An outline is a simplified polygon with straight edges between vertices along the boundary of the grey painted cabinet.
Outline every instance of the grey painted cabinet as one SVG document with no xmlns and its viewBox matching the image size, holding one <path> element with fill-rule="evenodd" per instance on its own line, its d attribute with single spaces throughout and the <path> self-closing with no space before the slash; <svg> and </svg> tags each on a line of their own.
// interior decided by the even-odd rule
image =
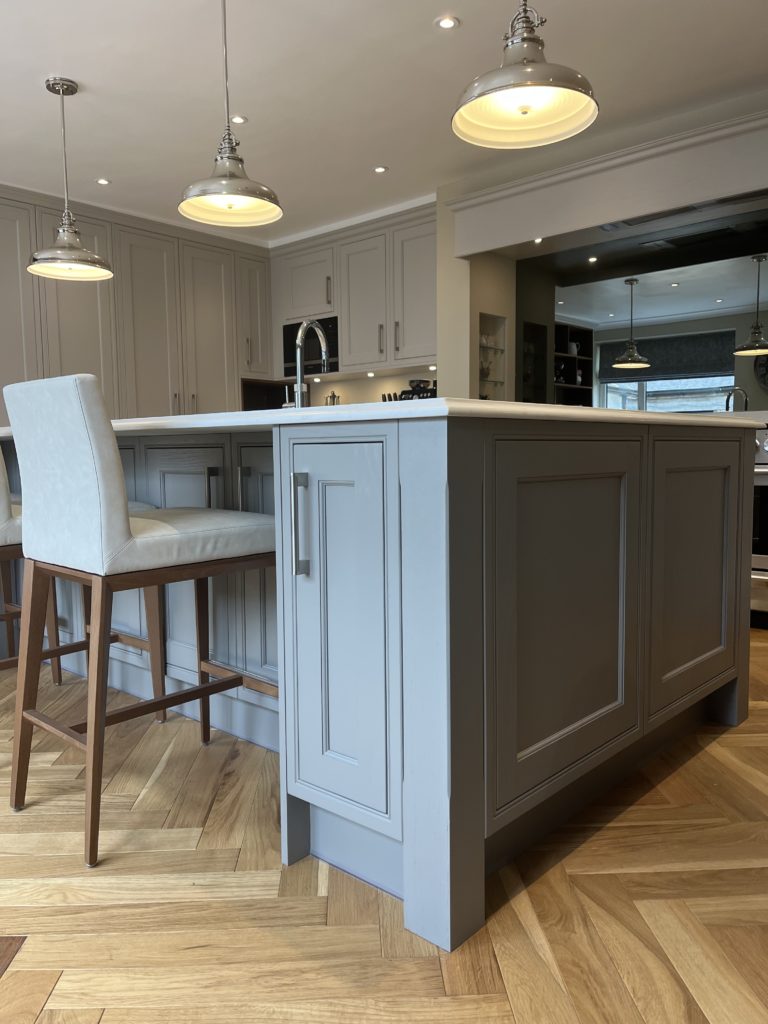
<svg viewBox="0 0 768 1024">
<path fill-rule="evenodd" d="M 115 418 L 118 414 L 118 405 L 113 301 L 115 280 L 84 286 L 42 278 L 40 282 L 41 323 L 46 376 L 56 376 L 77 373 L 92 373 L 99 379 L 109 412 Z M 110 224 L 78 216 L 78 226 L 84 246 L 112 260 Z M 37 208 L 38 239 L 53 239 L 61 213 Z"/>
<path fill-rule="evenodd" d="M 547 440 L 500 439 L 489 445 L 487 551 L 487 660 L 488 670 L 487 741 L 488 812 L 490 832 L 504 824 L 518 799 L 623 734 L 639 729 L 638 684 L 638 652 L 641 440 L 599 441 L 562 438 Z M 557 680 L 558 699 L 553 700 L 553 680 Z"/>
<path fill-rule="evenodd" d="M 331 440 L 303 443 L 300 435 L 281 431 L 282 509 L 294 511 L 283 520 L 283 537 L 290 535 L 301 574 L 294 575 L 290 561 L 284 566 L 283 595 L 288 792 L 354 822 L 398 839 L 401 833 L 401 784 L 402 758 L 399 601 L 399 538 L 396 436 L 388 427 L 378 435 L 339 444 Z"/>
<path fill-rule="evenodd" d="M 115 228 L 115 245 L 117 273 L 115 280 L 117 311 L 118 359 L 121 372 L 120 413 L 129 416 L 154 416 L 174 414 L 182 411 L 182 393 L 178 296 L 179 286 L 178 246 L 174 240 L 164 236 L 120 228 Z"/>
<path fill-rule="evenodd" d="M 238 255 L 235 260 L 237 321 L 237 365 L 240 376 L 249 377 L 272 377 L 272 357 L 268 318 L 268 276 L 266 263 Z"/>
<path fill-rule="evenodd" d="M 275 270 L 280 298 L 279 306 L 282 314 L 282 318 L 287 320 L 310 316 L 326 315 L 334 310 L 334 250 L 330 247 L 296 255 L 278 258 Z"/>
<path fill-rule="evenodd" d="M 430 360 L 434 358 L 437 350 L 437 313 L 436 309 L 437 273 L 436 225 L 433 222 L 393 231 L 393 295 L 394 361 Z"/>
<path fill-rule="evenodd" d="M 702 443 L 702 436 L 697 440 L 656 439 L 653 444 L 653 489 L 651 575 L 651 632 L 655 639 L 650 652 L 649 711 L 651 716 L 695 696 L 697 689 L 736 666 L 735 622 L 738 561 L 737 544 L 741 447 L 739 438 Z"/>
<path fill-rule="evenodd" d="M 185 411 L 191 413 L 219 412 L 239 408 L 235 351 L 234 261 L 231 253 L 211 247 L 188 243 L 181 243 L 182 312 L 182 342 L 186 396 Z"/>
<path fill-rule="evenodd" d="M 340 247 L 341 316 L 340 321 L 341 345 L 341 364 L 343 369 L 373 366 L 386 362 L 389 330 L 389 318 L 387 312 L 386 235 L 382 233 L 362 240 L 349 243 Z"/>
<path fill-rule="evenodd" d="M 0 388 L 14 382 L 42 375 L 42 363 L 36 319 L 35 279 L 25 269 L 34 248 L 34 210 L 30 205 L 2 200 L 0 204 L 0 308 L 2 312 L 2 358 L 0 362 Z M 0 394 L 0 422 L 5 426 L 8 422 L 4 403 Z"/>
</svg>

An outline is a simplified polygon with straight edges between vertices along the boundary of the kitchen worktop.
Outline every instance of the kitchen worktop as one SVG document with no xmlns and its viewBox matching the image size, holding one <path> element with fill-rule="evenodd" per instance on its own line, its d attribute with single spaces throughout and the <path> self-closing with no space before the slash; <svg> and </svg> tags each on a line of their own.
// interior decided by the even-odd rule
<svg viewBox="0 0 768 1024">
<path fill-rule="evenodd" d="M 709 415 L 615 410 L 542 404 L 484 401 L 469 399 L 439 398 L 406 402 L 353 404 L 329 407 L 292 408 L 114 420 L 113 425 L 117 434 L 148 435 L 170 431 L 184 433 L 248 431 L 267 430 L 280 425 L 352 423 L 357 422 L 442 419 L 450 417 L 642 424 L 660 425 L 764 428 L 768 422 L 768 412 L 707 414 Z M 9 427 L 0 428 L 0 440 L 10 438 L 12 433 Z"/>
</svg>

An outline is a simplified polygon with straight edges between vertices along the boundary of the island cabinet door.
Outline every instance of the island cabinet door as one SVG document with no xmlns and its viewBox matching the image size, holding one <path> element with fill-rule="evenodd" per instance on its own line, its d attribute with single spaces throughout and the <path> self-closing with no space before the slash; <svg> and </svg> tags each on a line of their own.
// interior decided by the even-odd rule
<svg viewBox="0 0 768 1024">
<path fill-rule="evenodd" d="M 397 482 L 392 433 L 377 439 L 335 443 L 291 443 L 281 497 L 289 522 L 283 526 L 283 543 L 291 547 L 284 558 L 285 671 L 288 790 L 292 794 L 350 820 L 395 838 L 401 836 L 401 710 L 399 646 L 399 546 Z"/>
<path fill-rule="evenodd" d="M 653 448 L 653 488 L 650 614 L 650 684 L 649 713 L 651 717 L 674 705 L 677 709 L 699 697 L 709 684 L 718 685 L 725 673 L 735 674 L 736 657 L 735 634 L 738 553 L 737 546 L 741 444 L 739 439 L 718 441 L 656 439 Z"/>
<path fill-rule="evenodd" d="M 639 730 L 638 675 L 639 559 L 641 440 L 563 440 L 498 440 L 490 446 L 487 543 L 487 661 L 488 671 L 487 734 L 489 831 L 494 831 L 519 813 L 527 793 L 538 800 L 604 758 L 617 742 L 627 742 Z"/>
</svg>

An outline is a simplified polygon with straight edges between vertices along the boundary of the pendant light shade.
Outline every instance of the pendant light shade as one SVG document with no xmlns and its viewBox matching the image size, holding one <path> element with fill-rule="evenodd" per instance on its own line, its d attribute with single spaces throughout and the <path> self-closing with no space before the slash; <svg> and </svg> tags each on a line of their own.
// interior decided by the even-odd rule
<svg viewBox="0 0 768 1024">
<path fill-rule="evenodd" d="M 212 176 L 194 183 L 185 189 L 178 211 L 185 217 L 206 224 L 227 227 L 248 227 L 265 225 L 279 220 L 283 214 L 277 195 L 271 188 L 249 178 L 244 167 L 244 162 L 238 153 L 239 142 L 232 133 L 229 108 L 226 9 L 226 0 L 221 0 L 222 24 L 225 115 L 226 127 L 215 158 Z"/>
<path fill-rule="evenodd" d="M 63 154 L 64 188 L 64 209 L 59 227 L 52 247 L 40 250 L 32 254 L 27 270 L 34 275 L 53 279 L 77 281 L 97 281 L 112 278 L 113 273 L 109 263 L 104 257 L 83 247 L 74 217 L 69 208 L 64 97 L 75 95 L 78 90 L 77 82 L 59 77 L 53 77 L 46 80 L 46 89 L 60 97 L 60 110 Z"/>
<path fill-rule="evenodd" d="M 768 258 L 765 254 L 752 256 L 752 261 L 757 264 L 757 291 L 755 320 L 752 326 L 749 339 L 734 350 L 734 356 L 745 356 L 752 357 L 768 355 L 768 342 L 764 337 L 763 326 L 760 320 L 760 272 L 762 263 Z"/>
<path fill-rule="evenodd" d="M 592 124 L 598 115 L 598 107 L 591 85 L 584 76 L 568 67 L 547 63 L 544 54 L 544 43 L 536 30 L 546 22 L 525 0 L 521 0 L 520 7 L 504 37 L 505 48 L 502 65 L 476 78 L 463 93 L 452 121 L 453 132 L 462 140 L 483 147 L 501 149 L 532 148 L 564 140 L 584 130 Z"/>
<path fill-rule="evenodd" d="M 642 369 L 650 367 L 650 361 L 639 353 L 634 338 L 634 287 L 639 283 L 637 278 L 629 278 L 624 283 L 630 287 L 630 336 L 625 350 L 612 364 L 613 369 Z"/>
</svg>

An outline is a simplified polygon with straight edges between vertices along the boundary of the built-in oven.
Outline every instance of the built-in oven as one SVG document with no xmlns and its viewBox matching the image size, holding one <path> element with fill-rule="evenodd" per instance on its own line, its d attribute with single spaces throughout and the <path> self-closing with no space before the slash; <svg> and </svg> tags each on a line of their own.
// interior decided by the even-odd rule
<svg viewBox="0 0 768 1024">
<path fill-rule="evenodd" d="M 339 371 L 339 338 L 337 317 L 316 318 L 325 335 L 328 347 L 328 372 Z M 289 377 L 296 377 L 296 338 L 302 321 L 284 325 L 283 335 L 284 376 Z M 322 355 L 320 343 L 314 331 L 309 331 L 304 337 L 304 366 L 306 375 L 322 373 Z"/>
</svg>

